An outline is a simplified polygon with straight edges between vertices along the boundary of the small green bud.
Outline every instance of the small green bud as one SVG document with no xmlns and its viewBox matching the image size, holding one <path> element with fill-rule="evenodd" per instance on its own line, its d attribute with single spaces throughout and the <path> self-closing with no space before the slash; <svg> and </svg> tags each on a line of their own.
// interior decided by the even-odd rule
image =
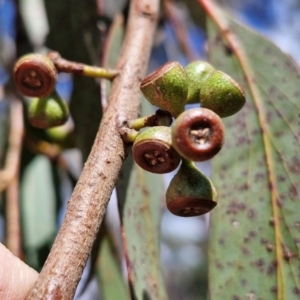
<svg viewBox="0 0 300 300">
<path fill-rule="evenodd" d="M 46 129 L 64 124 L 67 120 L 69 115 L 69 111 L 68 106 L 60 97 L 55 91 L 51 95 L 43 98 L 34 98 L 29 105 L 28 112 L 28 116 L 30 123 L 34 126 L 39 128 Z"/>
<path fill-rule="evenodd" d="M 178 216 L 186 217 L 202 215 L 212 210 L 217 204 L 217 193 L 211 181 L 202 173 L 198 170 L 192 162 L 183 159 L 180 168 L 178 172 L 171 181 L 166 192 L 166 204 L 169 211 Z"/>
<path fill-rule="evenodd" d="M 76 138 L 74 130 L 73 132 L 73 127 L 74 126 L 69 123 L 68 123 L 63 124 L 63 125 L 50 128 L 46 130 L 46 133 L 49 138 L 53 143 L 57 144 L 64 149 L 67 149 L 76 147 Z"/>
<path fill-rule="evenodd" d="M 188 82 L 188 92 L 187 103 L 191 104 L 192 103 L 199 103 L 199 96 L 200 90 L 203 85 L 207 79 L 215 70 L 215 69 L 212 65 L 207 62 L 199 60 L 191 63 L 186 66 L 185 70 L 187 74 Z"/>
<path fill-rule="evenodd" d="M 176 118 L 184 109 L 188 93 L 188 85 L 187 76 L 185 71 L 183 67 L 177 62 L 168 62 L 147 76 L 141 83 L 140 88 L 143 94 L 148 101 L 152 104 L 158 107 L 163 110 L 170 112 Z"/>
<path fill-rule="evenodd" d="M 220 71 L 216 71 L 212 74 L 211 74 L 202 87 L 200 91 L 200 102 L 202 107 L 210 109 L 216 113 L 222 118 L 230 116 L 236 113 L 244 106 L 245 102 L 245 96 L 244 92 L 238 83 L 228 75 Z"/>
</svg>

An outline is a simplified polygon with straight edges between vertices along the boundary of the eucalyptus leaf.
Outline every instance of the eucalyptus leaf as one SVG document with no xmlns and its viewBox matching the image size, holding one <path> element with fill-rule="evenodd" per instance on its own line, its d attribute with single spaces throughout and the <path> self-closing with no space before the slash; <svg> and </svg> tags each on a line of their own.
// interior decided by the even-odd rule
<svg viewBox="0 0 300 300">
<path fill-rule="evenodd" d="M 23 244 L 28 264 L 37 269 L 43 266 L 44 253 L 48 253 L 54 239 L 56 232 L 56 201 L 51 172 L 51 164 L 46 156 L 38 155 L 27 165 L 23 173 L 21 180 L 20 194 L 21 198 L 22 234 L 23 232 Z"/>
<path fill-rule="evenodd" d="M 119 14 L 115 16 L 111 25 L 108 31 L 108 36 L 107 36 L 103 51 L 103 67 L 113 69 L 116 67 L 122 45 L 123 40 L 125 31 L 124 26 L 124 20 L 123 16 Z M 107 100 L 109 95 L 111 86 L 111 82 L 107 80 L 101 79 L 102 98 L 104 96 Z"/>
<path fill-rule="evenodd" d="M 137 164 L 133 162 L 130 153 L 123 166 L 120 178 L 117 184 L 117 193 L 120 207 L 122 227 L 125 245 L 124 245 L 127 257 L 127 266 L 133 290 L 134 299 L 138 300 L 155 299 L 168 299 L 163 278 L 159 247 L 160 237 L 160 224 L 162 208 L 165 202 L 165 190 L 162 175 L 150 173 L 140 168 Z M 142 115 L 151 114 L 152 108 L 150 104 L 144 100 L 142 106 Z"/>
<path fill-rule="evenodd" d="M 130 300 L 129 292 L 128 288 L 125 284 L 118 261 L 113 254 L 111 242 L 107 233 L 102 239 L 101 242 L 100 252 L 98 257 L 97 268 L 97 275 L 99 279 L 101 290 L 101 294 L 104 300 L 116 300 L 114 299 L 123 300 Z"/>
<path fill-rule="evenodd" d="M 153 174 L 145 171 L 134 163 L 130 178 L 122 215 L 124 230 L 124 234 L 126 237 L 126 244 L 128 259 L 128 266 L 133 286 L 136 299 L 167 299 L 162 272 L 159 251 L 159 225 L 162 207 L 164 200 L 164 187 L 161 175 Z"/>
<path fill-rule="evenodd" d="M 272 43 L 260 35 L 241 25 L 224 15 L 220 15 L 220 23 L 225 24 L 236 42 L 234 46 L 223 39 L 219 30 L 211 20 L 208 24 L 209 46 L 209 58 L 216 68 L 226 72 L 238 81 L 246 91 L 246 106 L 234 116 L 224 119 L 226 131 L 226 142 L 220 153 L 213 160 L 213 179 L 219 195 L 219 203 L 211 216 L 209 277 L 210 281 L 210 299 L 299 299 L 300 291 L 300 262 L 299 258 L 300 241 L 299 230 L 300 226 L 299 205 L 300 160 L 299 155 L 300 125 L 299 118 L 300 72 L 293 60 Z"/>
</svg>

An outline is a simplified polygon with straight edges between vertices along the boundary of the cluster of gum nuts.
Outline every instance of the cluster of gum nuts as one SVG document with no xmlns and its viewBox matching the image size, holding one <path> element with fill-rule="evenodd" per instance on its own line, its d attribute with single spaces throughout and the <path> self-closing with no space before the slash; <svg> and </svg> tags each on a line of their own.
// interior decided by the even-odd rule
<svg viewBox="0 0 300 300">
<path fill-rule="evenodd" d="M 211 181 L 196 167 L 194 162 L 209 160 L 221 150 L 224 142 L 224 126 L 221 119 L 237 113 L 245 103 L 245 95 L 238 83 L 226 74 L 216 69 L 206 61 L 194 61 L 184 68 L 177 62 L 168 62 L 147 76 L 141 83 L 140 88 L 144 96 L 150 103 L 171 114 L 175 119 L 173 126 L 159 126 L 148 128 L 138 134 L 134 141 L 132 150 L 134 159 L 139 166 L 150 172 L 162 174 L 173 171 L 181 164 L 177 173 L 171 181 L 166 192 L 166 205 L 170 212 L 176 215 L 185 217 L 202 215 L 212 210 L 217 205 L 217 193 Z M 185 110 L 185 105 L 198 103 L 200 107 Z"/>
<path fill-rule="evenodd" d="M 127 126 L 136 132 L 130 140 L 133 144 L 132 150 L 134 159 L 138 165 L 147 171 L 160 174 L 172 172 L 181 164 L 177 173 L 172 179 L 166 192 L 166 202 L 168 210 L 176 215 L 185 217 L 202 215 L 213 209 L 217 203 L 217 193 L 211 181 L 195 166 L 194 162 L 204 161 L 210 159 L 220 151 L 224 142 L 224 127 L 220 118 L 228 117 L 238 112 L 245 103 L 245 95 L 238 83 L 226 74 L 216 69 L 208 63 L 203 61 L 195 61 L 184 68 L 177 62 L 168 62 L 147 76 L 141 83 L 140 88 L 143 94 L 148 101 L 160 109 L 156 112 L 157 122 L 151 125 L 146 125 L 145 118 L 129 121 Z M 64 124 L 69 116 L 68 106 L 55 91 L 55 86 L 57 78 L 57 69 L 52 60 L 45 56 L 37 54 L 30 54 L 20 58 L 15 65 L 13 74 L 16 85 L 24 96 L 33 97 L 28 108 L 28 118 L 31 124 L 36 127 L 46 129 Z M 198 103 L 199 107 L 185 110 L 185 105 Z M 141 131 L 140 129 L 147 126 L 153 126 Z M 176 118 L 174 123 L 171 127 L 172 118 Z"/>
</svg>

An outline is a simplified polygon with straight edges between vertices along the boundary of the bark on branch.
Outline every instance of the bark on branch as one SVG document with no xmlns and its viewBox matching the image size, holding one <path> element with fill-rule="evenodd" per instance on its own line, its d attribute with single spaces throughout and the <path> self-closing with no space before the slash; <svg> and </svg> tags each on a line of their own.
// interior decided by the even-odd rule
<svg viewBox="0 0 300 300">
<path fill-rule="evenodd" d="M 33 289 L 27 299 L 73 299 L 74 294 L 101 223 L 109 200 L 114 187 L 125 156 L 125 147 L 119 132 L 125 121 L 137 118 L 139 113 L 140 105 L 139 100 L 140 96 L 139 84 L 145 73 L 149 58 L 158 15 L 159 0 L 132 0 L 126 34 L 121 55 L 117 67 L 120 73 L 113 81 L 108 107 L 104 115 L 91 152 L 69 202 L 66 215 L 47 260 Z"/>
</svg>

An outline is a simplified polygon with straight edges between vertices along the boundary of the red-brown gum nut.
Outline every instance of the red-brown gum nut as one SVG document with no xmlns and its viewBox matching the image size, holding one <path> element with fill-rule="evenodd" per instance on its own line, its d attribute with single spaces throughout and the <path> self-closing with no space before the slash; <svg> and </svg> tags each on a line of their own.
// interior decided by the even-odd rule
<svg viewBox="0 0 300 300">
<path fill-rule="evenodd" d="M 191 161 L 182 160 L 182 163 L 177 174 L 175 174 L 168 187 L 166 193 L 166 204 L 169 211 L 178 216 L 187 217 L 201 215 L 211 211 L 217 204 L 217 193 L 211 181 L 200 171 L 196 167 Z"/>
<path fill-rule="evenodd" d="M 140 134 L 139 135 L 133 145 L 132 151 L 134 159 L 139 166 L 145 170 L 153 173 L 162 174 L 171 172 L 176 169 L 179 164 L 181 160 L 180 156 L 171 145 L 171 135 L 169 127 L 161 126 L 157 126 L 155 127 L 149 128 Z"/>
<path fill-rule="evenodd" d="M 167 207 L 171 213 L 172 212 L 175 215 L 183 217 L 189 217 L 202 215 L 207 213 L 211 211 L 217 204 L 217 202 L 213 200 L 204 198 L 199 198 L 187 197 L 183 199 L 170 199 L 167 203 Z"/>
<path fill-rule="evenodd" d="M 37 54 L 31 54 L 23 56 L 19 59 L 15 65 L 13 75 L 16 85 L 22 94 L 26 96 L 33 97 L 45 97 L 51 94 L 54 90 L 57 78 L 57 73 L 56 69 L 54 65 L 50 59 L 44 56 Z"/>
<path fill-rule="evenodd" d="M 204 161 L 210 159 L 220 151 L 224 142 L 224 126 L 219 116 L 209 109 L 201 108 L 193 108 L 195 109 L 190 109 L 182 113 L 176 120 L 172 129 L 172 145 L 182 157 L 195 161 Z"/>
</svg>

